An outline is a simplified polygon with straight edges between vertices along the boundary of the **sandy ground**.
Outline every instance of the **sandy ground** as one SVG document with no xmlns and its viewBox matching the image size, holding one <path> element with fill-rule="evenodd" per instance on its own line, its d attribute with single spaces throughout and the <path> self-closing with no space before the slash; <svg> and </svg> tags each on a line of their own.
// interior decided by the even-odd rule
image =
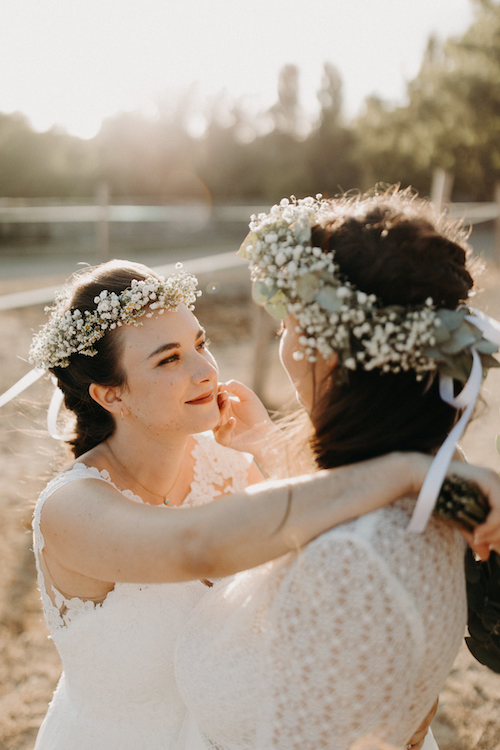
<svg viewBox="0 0 500 750">
<path fill-rule="evenodd" d="M 43 623 L 36 585 L 29 530 L 33 503 L 41 487 L 65 460 L 64 450 L 47 436 L 44 429 L 45 409 L 50 392 L 49 382 L 40 381 L 24 397 L 0 411 L 0 563 L 2 574 L 0 589 L 0 750 L 30 750 L 60 672 L 58 656 Z M 441 694 L 439 711 L 433 723 L 434 732 L 442 750 L 497 750 L 500 746 L 500 677 L 475 662 L 464 646 Z M 255 312 L 247 296 L 209 296 L 198 307 L 199 318 L 207 328 L 213 343 L 212 348 L 221 365 L 221 380 L 233 376 L 252 385 L 254 347 L 252 333 Z M 44 320 L 41 307 L 0 313 L 0 393 L 28 370 L 26 359 L 31 333 Z M 480 414 L 471 425 L 463 442 L 469 460 L 499 469 L 500 463 L 493 443 L 499 430 L 500 375 L 498 371 L 490 373 L 485 392 L 485 403 Z M 276 344 L 269 348 L 270 371 L 265 390 L 266 401 L 274 407 L 290 398 L 291 391 L 277 364 Z M 477 305 L 500 319 L 500 272 L 491 267 L 481 280 L 484 288 Z M 0 282 L 0 293 L 49 284 L 59 278 L 24 280 L 22 286 Z"/>
</svg>

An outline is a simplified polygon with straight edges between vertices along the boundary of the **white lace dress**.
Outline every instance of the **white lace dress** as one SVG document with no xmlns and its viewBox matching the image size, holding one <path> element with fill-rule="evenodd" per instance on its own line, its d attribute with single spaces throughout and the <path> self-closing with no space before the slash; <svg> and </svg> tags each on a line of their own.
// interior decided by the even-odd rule
<svg viewBox="0 0 500 750">
<path fill-rule="evenodd" d="M 193 612 L 177 643 L 176 671 L 179 688 L 211 750 L 359 750 L 374 747 L 363 743 L 369 735 L 402 748 L 430 709 L 452 665 L 463 638 L 466 622 L 466 603 L 464 579 L 464 542 L 457 532 L 433 519 L 422 536 L 405 532 L 414 502 L 410 498 L 326 532 L 299 552 L 217 583 Z M 430 736 L 428 746 L 435 746 Z"/>
<path fill-rule="evenodd" d="M 37 739 L 35 750 L 189 750 L 198 747 L 193 726 L 185 726 L 186 709 L 177 689 L 173 663 L 174 644 L 193 608 L 208 590 L 200 581 L 164 584 L 137 584 L 117 583 L 101 605 L 75 598 L 67 600 L 54 588 L 55 606 L 47 593 L 40 565 L 40 554 L 44 545 L 40 522 L 43 505 L 49 495 L 64 484 L 83 478 L 97 478 L 110 482 L 108 473 L 76 463 L 71 469 L 55 477 L 41 493 L 34 514 L 34 551 L 44 613 L 51 635 L 60 655 L 64 671 Z M 216 498 L 229 483 L 235 492 L 247 486 L 248 456 L 217 445 L 211 435 L 197 435 L 194 450 L 194 481 L 183 505 L 198 505 Z M 122 492 L 131 501 L 142 502 L 140 498 L 129 491 Z M 165 507 L 165 513 L 176 510 Z"/>
</svg>

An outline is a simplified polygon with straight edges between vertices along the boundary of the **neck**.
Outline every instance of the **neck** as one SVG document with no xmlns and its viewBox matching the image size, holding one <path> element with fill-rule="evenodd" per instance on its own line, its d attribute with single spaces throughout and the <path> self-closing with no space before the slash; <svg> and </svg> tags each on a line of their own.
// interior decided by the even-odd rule
<svg viewBox="0 0 500 750">
<path fill-rule="evenodd" d="M 136 435 L 128 436 L 124 430 L 117 430 L 102 446 L 107 452 L 106 458 L 113 469 L 112 473 L 120 476 L 120 484 L 129 487 L 131 480 L 136 482 L 132 490 L 148 502 L 159 504 L 166 498 L 170 500 L 169 504 L 174 505 L 182 501 L 187 492 L 185 476 L 188 471 L 186 452 L 189 436 L 169 441 L 149 439 L 143 443 Z M 150 495 L 144 498 L 145 490 Z"/>
</svg>

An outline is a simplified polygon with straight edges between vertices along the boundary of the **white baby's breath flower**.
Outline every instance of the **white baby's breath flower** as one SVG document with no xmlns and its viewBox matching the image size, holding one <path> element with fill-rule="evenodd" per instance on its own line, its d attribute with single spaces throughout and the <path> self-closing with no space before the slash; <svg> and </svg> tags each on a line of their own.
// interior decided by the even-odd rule
<svg viewBox="0 0 500 750">
<path fill-rule="evenodd" d="M 54 307 L 45 309 L 52 314 L 48 321 L 34 338 L 30 351 L 30 361 L 41 369 L 69 366 L 69 356 L 76 353 L 94 357 L 97 352 L 93 345 L 108 331 L 124 324 L 139 325 L 141 315 L 151 315 L 151 310 L 157 310 L 157 314 L 163 313 L 165 309 L 174 310 L 182 303 L 192 309 L 195 301 L 200 292 L 196 290 L 197 282 L 195 277 L 182 271 L 177 275 L 166 280 L 162 277 L 150 277 L 144 281 L 133 280 L 130 287 L 119 294 L 103 290 L 94 299 L 95 309 L 82 311 L 67 309 L 69 293 L 65 290 L 57 296 Z M 178 269 L 183 264 L 177 264 Z"/>
<path fill-rule="evenodd" d="M 339 353 L 339 364 L 347 369 L 363 368 L 368 371 L 377 368 L 385 372 L 398 372 L 413 369 L 418 375 L 437 368 L 437 358 L 424 356 L 426 346 L 437 346 L 437 330 L 442 324 L 436 313 L 433 301 L 429 296 L 423 305 L 398 312 L 392 308 L 386 309 L 375 294 L 358 290 L 343 277 L 334 261 L 334 251 L 326 251 L 313 245 L 311 228 L 315 223 L 324 226 L 337 217 L 330 201 L 325 200 L 318 194 L 315 199 L 310 197 L 298 201 L 294 198 L 284 199 L 267 214 L 253 215 L 250 228 L 253 233 L 251 245 L 245 247 L 246 257 L 250 259 L 251 281 L 264 283 L 268 289 L 278 288 L 282 295 L 283 311 L 294 315 L 298 321 L 299 344 L 305 351 L 295 352 L 294 358 L 315 361 L 318 352 L 326 358 L 333 352 Z M 332 239 L 328 246 L 335 246 Z"/>
</svg>

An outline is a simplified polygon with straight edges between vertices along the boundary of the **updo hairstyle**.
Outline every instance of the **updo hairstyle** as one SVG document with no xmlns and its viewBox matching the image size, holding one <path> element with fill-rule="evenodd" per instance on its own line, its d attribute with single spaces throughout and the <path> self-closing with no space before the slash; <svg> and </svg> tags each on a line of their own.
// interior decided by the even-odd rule
<svg viewBox="0 0 500 750">
<path fill-rule="evenodd" d="M 126 386 L 126 376 L 121 365 L 122 341 L 119 328 L 108 331 L 94 346 L 98 353 L 94 356 L 88 356 L 76 353 L 71 355 L 69 366 L 51 368 L 64 395 L 64 404 L 76 417 L 75 433 L 73 438 L 67 441 L 77 458 L 111 436 L 115 429 L 115 418 L 89 395 L 89 388 L 92 383 L 112 387 Z M 91 311 L 97 306 L 93 299 L 105 290 L 119 294 L 131 285 L 132 280 L 142 280 L 156 275 L 144 265 L 120 260 L 114 260 L 74 275 L 70 283 L 71 291 L 68 308 L 72 310 Z"/>
<path fill-rule="evenodd" d="M 429 204 L 406 192 L 391 191 L 383 195 L 340 198 L 340 209 L 330 225 L 313 227 L 312 245 L 332 251 L 342 274 L 361 291 L 375 294 L 384 304 L 409 306 L 424 303 L 430 296 L 436 306 L 454 309 L 467 298 L 474 283 L 466 265 L 470 250 L 459 227 L 437 214 Z M 433 372 L 418 381 L 415 372 L 383 373 L 380 369 L 345 371 L 342 378 L 335 369 L 328 377 L 312 410 L 311 418 L 315 433 L 311 444 L 319 468 L 328 468 L 352 463 L 387 453 L 394 450 L 432 453 L 442 444 L 457 418 L 457 410 L 440 399 L 438 377 Z M 464 385 L 455 383 L 456 392 Z"/>
</svg>

